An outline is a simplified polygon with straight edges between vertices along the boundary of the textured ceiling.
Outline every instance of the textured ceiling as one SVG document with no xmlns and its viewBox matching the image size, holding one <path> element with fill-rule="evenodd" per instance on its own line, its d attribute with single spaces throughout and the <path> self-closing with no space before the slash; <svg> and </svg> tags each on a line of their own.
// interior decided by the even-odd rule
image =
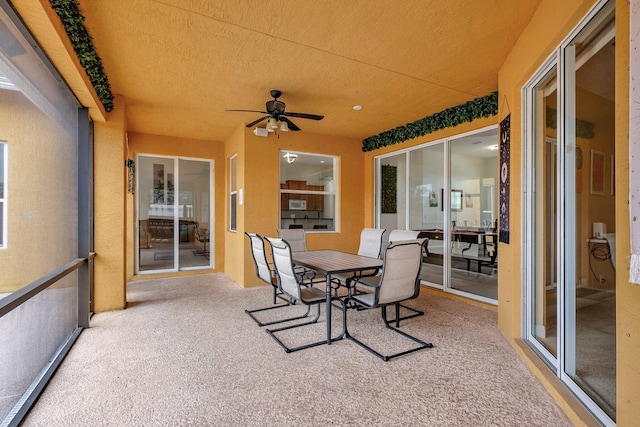
<svg viewBox="0 0 640 427">
<path fill-rule="evenodd" d="M 264 110 L 271 89 L 280 89 L 288 111 L 325 115 L 322 121 L 292 119 L 303 131 L 363 139 L 497 90 L 497 74 L 504 60 L 533 14 L 540 0 L 414 0 L 398 2 L 375 0 L 325 0 L 321 1 L 253 0 L 110 0 L 106 1 L 80 0 L 80 9 L 110 81 L 113 93 L 126 99 L 129 131 L 144 133 L 223 141 L 243 123 L 249 123 L 261 116 L 256 113 L 225 112 L 226 109 Z M 356 103 L 364 106 L 360 112 L 352 109 Z"/>
</svg>

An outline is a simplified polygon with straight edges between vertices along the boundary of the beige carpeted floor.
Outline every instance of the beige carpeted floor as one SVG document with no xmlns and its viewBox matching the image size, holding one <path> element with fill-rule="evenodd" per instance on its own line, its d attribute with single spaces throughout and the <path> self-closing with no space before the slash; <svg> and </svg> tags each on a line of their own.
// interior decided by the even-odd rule
<svg viewBox="0 0 640 427">
<path fill-rule="evenodd" d="M 268 305 L 272 291 L 266 287 L 243 289 L 222 273 L 198 276 L 132 282 L 128 290 L 128 309 L 97 314 L 91 319 L 92 328 L 85 330 L 23 424 L 29 426 L 358 426 L 418 425 L 423 426 L 561 426 L 572 425 L 497 329 L 495 312 L 427 292 L 409 304 L 425 310 L 426 315 L 403 322 L 403 329 L 433 343 L 434 347 L 384 363 L 347 339 L 288 355 L 244 313 L 244 309 Z M 349 311 L 349 329 L 351 334 L 379 348 L 390 349 L 409 344 L 381 326 L 379 311 Z M 287 343 L 321 339 L 326 326 L 323 320 L 318 326 L 299 328 L 281 336 Z M 269 312 L 272 316 L 303 308 L 298 306 Z M 333 310 L 335 327 L 339 330 L 340 311 Z"/>
</svg>

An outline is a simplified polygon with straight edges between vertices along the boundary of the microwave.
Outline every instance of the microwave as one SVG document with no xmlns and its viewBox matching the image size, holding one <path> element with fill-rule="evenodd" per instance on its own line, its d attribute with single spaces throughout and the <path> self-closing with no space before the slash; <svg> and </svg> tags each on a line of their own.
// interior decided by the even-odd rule
<svg viewBox="0 0 640 427">
<path fill-rule="evenodd" d="M 306 210 L 307 207 L 306 200 L 294 199 L 290 199 L 289 202 L 289 210 Z"/>
</svg>

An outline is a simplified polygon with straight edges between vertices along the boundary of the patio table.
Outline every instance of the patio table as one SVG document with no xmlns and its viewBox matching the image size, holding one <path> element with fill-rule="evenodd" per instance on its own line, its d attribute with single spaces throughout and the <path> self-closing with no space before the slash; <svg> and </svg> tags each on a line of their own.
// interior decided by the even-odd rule
<svg viewBox="0 0 640 427">
<path fill-rule="evenodd" d="M 313 250 L 315 251 L 295 252 L 292 255 L 294 265 L 300 265 L 314 270 L 326 276 L 326 307 L 327 329 L 327 344 L 330 345 L 331 341 L 331 278 L 333 274 L 351 273 L 355 273 L 367 270 L 378 269 L 382 267 L 383 261 L 377 258 L 373 258 L 334 250 Z"/>
</svg>

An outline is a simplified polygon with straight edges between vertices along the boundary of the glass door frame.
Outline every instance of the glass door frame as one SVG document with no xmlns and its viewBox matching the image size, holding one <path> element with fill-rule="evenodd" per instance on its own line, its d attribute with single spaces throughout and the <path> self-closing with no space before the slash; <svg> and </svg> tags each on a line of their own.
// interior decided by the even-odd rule
<svg viewBox="0 0 640 427">
<path fill-rule="evenodd" d="M 535 288 L 534 280 L 536 276 L 535 256 L 536 250 L 535 230 L 536 212 L 533 208 L 536 204 L 535 146 L 536 140 L 535 124 L 536 110 L 534 103 L 536 99 L 534 92 L 539 84 L 543 81 L 559 62 L 560 51 L 556 51 L 544 64 L 529 81 L 522 92 L 523 110 L 523 136 L 522 165 L 523 198 L 522 217 L 522 233 L 523 237 L 522 244 L 522 279 L 523 287 L 522 310 L 523 315 L 522 328 L 522 336 L 526 338 L 529 344 L 548 366 L 554 370 L 556 375 L 560 375 L 558 360 L 560 356 L 560 346 L 558 346 L 558 358 L 537 340 L 533 332 L 536 325 Z M 557 140 L 555 145 L 556 149 L 556 174 L 558 178 L 556 182 L 556 188 L 562 188 L 558 181 L 564 172 L 562 168 L 563 162 L 561 143 Z M 563 218 L 562 213 L 563 207 L 561 191 L 556 191 L 555 199 L 558 215 Z M 557 127 L 558 139 L 563 133 L 563 120 L 558 120 Z M 559 221 L 555 236 L 563 235 L 563 221 Z M 560 278 L 564 277 L 562 264 L 558 263 L 556 277 Z M 557 337 L 559 343 L 563 339 L 561 335 L 564 329 L 558 324 Z M 556 306 L 558 320 L 561 314 L 560 310 L 561 304 L 559 300 Z M 552 251 L 557 255 L 563 249 L 558 245 Z M 558 105 L 558 117 L 561 117 L 561 105 Z M 558 295 L 562 295 L 562 291 L 558 288 Z"/>
<path fill-rule="evenodd" d="M 523 183 L 522 226 L 522 284 L 523 288 L 521 334 L 525 342 L 604 426 L 616 426 L 609 416 L 574 380 L 569 373 L 575 372 L 576 282 L 575 253 L 567 247 L 576 244 L 575 210 L 575 170 L 568 166 L 575 168 L 576 144 L 575 42 L 585 31 L 609 20 L 611 11 L 615 14 L 615 0 L 599 0 L 525 85 L 522 90 L 523 139 L 521 179 Z M 557 68 L 557 115 L 556 174 L 557 240 L 555 250 L 557 261 L 557 358 L 539 342 L 533 332 L 536 312 L 535 299 L 535 192 L 536 188 L 535 155 L 536 134 L 535 129 L 536 114 L 535 91 L 555 65 Z M 574 194 L 574 200 L 566 201 L 570 194 Z"/>
<path fill-rule="evenodd" d="M 135 157 L 136 164 L 140 164 L 140 157 L 166 159 L 173 160 L 174 191 L 173 206 L 173 220 L 174 224 L 173 233 L 173 268 L 167 269 L 141 270 L 140 261 L 140 192 L 138 191 L 140 187 L 140 181 L 139 166 L 136 171 L 135 201 L 134 252 L 134 267 L 136 275 L 142 275 L 194 270 L 210 269 L 214 267 L 214 263 L 215 253 L 211 244 L 215 241 L 213 233 L 214 228 L 214 217 L 213 213 L 214 197 L 214 187 L 213 183 L 214 173 L 214 162 L 210 159 L 161 155 L 145 153 L 137 153 Z M 180 266 L 179 246 L 180 240 L 180 220 L 178 206 L 180 190 L 180 160 L 201 162 L 206 163 L 209 167 L 209 197 L 207 210 L 209 214 L 208 220 L 210 233 L 209 238 L 209 262 L 205 265 L 200 266 L 184 267 Z"/>
<path fill-rule="evenodd" d="M 384 159 L 404 155 L 406 164 L 405 179 L 406 184 L 410 182 L 410 175 L 411 153 L 424 148 L 442 144 L 444 152 L 444 174 L 443 179 L 444 187 L 441 203 L 445 206 L 450 206 L 451 178 L 451 143 L 461 138 L 492 130 L 498 131 L 498 124 L 476 129 L 426 143 L 387 153 L 374 157 L 374 216 L 375 226 L 379 228 L 382 221 L 380 199 L 382 183 L 381 171 L 381 163 Z M 452 241 L 451 234 L 451 209 L 444 209 L 443 226 L 443 285 L 422 280 L 420 284 L 449 293 L 493 305 L 497 305 L 498 301 L 490 298 L 452 288 L 451 269 L 452 263 L 451 259 L 452 253 L 451 245 Z M 405 213 L 404 224 L 411 225 L 411 201 L 409 184 L 405 186 L 405 198 L 407 202 Z M 385 237 L 391 231 L 387 230 Z"/>
</svg>

